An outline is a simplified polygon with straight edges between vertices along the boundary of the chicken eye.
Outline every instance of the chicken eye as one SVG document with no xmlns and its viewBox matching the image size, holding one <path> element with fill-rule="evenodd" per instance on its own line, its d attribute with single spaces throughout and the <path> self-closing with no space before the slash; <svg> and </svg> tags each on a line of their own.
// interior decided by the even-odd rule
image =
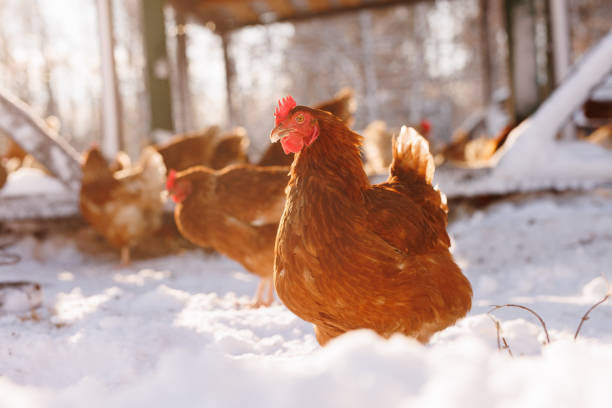
<svg viewBox="0 0 612 408">
<path fill-rule="evenodd" d="M 304 121 L 304 116 L 302 114 L 298 114 L 295 118 L 295 122 L 299 124 L 303 123 Z"/>
</svg>

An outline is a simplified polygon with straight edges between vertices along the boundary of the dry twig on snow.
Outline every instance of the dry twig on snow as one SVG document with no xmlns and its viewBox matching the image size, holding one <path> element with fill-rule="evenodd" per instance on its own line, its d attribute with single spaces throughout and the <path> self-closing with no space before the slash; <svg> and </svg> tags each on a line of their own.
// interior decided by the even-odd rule
<svg viewBox="0 0 612 408">
<path fill-rule="evenodd" d="M 599 301 L 590 307 L 587 311 L 582 317 L 579 325 L 575 333 L 574 340 L 576 340 L 585 321 L 589 319 L 589 314 L 596 308 L 600 305 L 604 303 L 609 299 L 612 294 L 612 288 L 608 280 L 604 275 L 607 285 L 607 291 L 604 297 Z"/>
<path fill-rule="evenodd" d="M 546 338 L 546 344 L 550 344 L 550 339 L 548 331 L 545 323 L 541 316 L 532 309 L 528 308 L 528 307 L 516 304 L 506 304 L 502 305 L 492 305 L 492 309 L 488 312 L 489 314 L 494 311 L 505 307 L 512 307 L 522 309 L 527 311 L 534 315 L 539 321 L 543 328 Z"/>
<path fill-rule="evenodd" d="M 505 338 L 501 334 L 501 325 L 498 319 L 497 319 L 490 313 L 492 310 L 487 313 L 489 317 L 494 323 L 496 327 L 497 341 L 498 350 L 500 351 L 503 349 L 507 349 L 510 356 L 513 357 L 513 355 L 509 345 L 508 344 Z M 503 342 L 503 347 L 502 344 L 502 340 Z"/>
</svg>

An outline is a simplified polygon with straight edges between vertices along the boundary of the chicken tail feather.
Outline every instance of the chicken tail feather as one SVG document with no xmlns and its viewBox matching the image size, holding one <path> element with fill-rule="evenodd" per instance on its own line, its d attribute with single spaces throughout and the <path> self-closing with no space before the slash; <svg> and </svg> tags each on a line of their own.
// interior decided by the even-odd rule
<svg viewBox="0 0 612 408">
<path fill-rule="evenodd" d="M 390 167 L 390 179 L 395 177 L 402 180 L 417 179 L 428 184 L 432 184 L 435 168 L 434 161 L 429 149 L 429 145 L 426 139 L 417 132 L 414 128 L 410 127 L 402 126 L 399 135 L 393 141 L 393 160 Z"/>
</svg>

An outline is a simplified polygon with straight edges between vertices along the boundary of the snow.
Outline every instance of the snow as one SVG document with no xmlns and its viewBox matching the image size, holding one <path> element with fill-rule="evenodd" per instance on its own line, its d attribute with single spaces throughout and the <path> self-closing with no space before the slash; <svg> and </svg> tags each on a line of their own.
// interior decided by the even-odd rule
<svg viewBox="0 0 612 408">
<path fill-rule="evenodd" d="M 78 212 L 78 196 L 75 192 L 71 191 L 57 179 L 36 168 L 21 168 L 14 172 L 10 173 L 4 186 L 0 191 L 0 220 L 30 219 L 75 216 Z"/>
<path fill-rule="evenodd" d="M 41 170 L 36 168 L 21 168 L 16 171 L 9 174 L 6 184 L 0 191 L 0 197 L 17 196 L 37 194 L 62 194 L 68 191 L 64 185 L 60 181 L 53 177 L 46 174 Z"/>
<path fill-rule="evenodd" d="M 28 313 L 0 315 L 0 351 L 0 406 L 14 407 L 167 407 L 203 407 L 338 406 L 362 407 L 459 406 L 484 407 L 607 407 L 612 396 L 608 375 L 612 357 L 612 307 L 608 301 L 595 310 L 585 323 L 577 343 L 572 338 L 582 315 L 609 290 L 604 277 L 612 261 L 612 191 L 594 190 L 581 194 L 541 194 L 525 199 L 507 200 L 464 215 L 449 226 L 455 257 L 472 283 L 475 293 L 473 309 L 465 319 L 435 336 L 427 346 L 398 334 L 387 341 L 366 330 L 353 332 L 336 339 L 323 349 L 316 342 L 311 325 L 296 317 L 277 301 L 271 308 L 253 309 L 246 308 L 258 280 L 232 261 L 196 250 L 162 258 L 140 261 L 127 268 L 118 268 L 118 260 L 102 254 L 93 256 L 80 253 L 74 240 L 58 234 L 42 242 L 26 237 L 11 249 L 23 257 L 18 265 L 1 267 L 3 280 L 27 280 L 41 283 L 44 294 L 43 305 L 32 318 Z M 552 340 L 548 346 L 538 321 L 526 311 L 503 308 L 492 313 L 501 323 L 502 334 L 511 348 L 512 358 L 506 350 L 498 351 L 495 325 L 487 312 L 492 304 L 519 303 L 535 309 L 545 320 Z"/>
<path fill-rule="evenodd" d="M 0 311 L 11 313 L 15 313 L 27 311 L 41 306 L 43 299 L 40 285 L 30 282 L 15 281 L 8 283 L 0 283 Z"/>
</svg>

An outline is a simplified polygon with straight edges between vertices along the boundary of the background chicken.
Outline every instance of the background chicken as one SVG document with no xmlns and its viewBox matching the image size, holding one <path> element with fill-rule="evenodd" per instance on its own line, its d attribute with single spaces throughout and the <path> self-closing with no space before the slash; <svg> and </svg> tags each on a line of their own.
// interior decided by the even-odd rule
<svg viewBox="0 0 612 408">
<path fill-rule="evenodd" d="M 466 132 L 459 128 L 453 136 L 453 140 L 449 143 L 441 148 L 439 152 L 436 154 L 435 161 L 439 165 L 447 161 L 456 165 L 465 166 L 476 166 L 485 164 L 505 142 L 509 134 L 515 126 L 514 124 L 509 124 L 500 131 L 496 136 L 491 138 L 483 135 L 474 138 L 470 138 L 470 133 Z"/>
<path fill-rule="evenodd" d="M 599 145 L 603 147 L 608 149 L 612 149 L 612 124 L 602 126 L 598 128 L 588 136 L 585 139 L 587 142 Z"/>
<path fill-rule="evenodd" d="M 387 172 L 392 160 L 392 149 L 391 149 L 393 137 L 399 133 L 399 129 L 390 129 L 384 121 L 377 120 L 370 123 L 363 131 L 364 141 L 363 148 L 366 161 L 365 164 L 366 173 L 369 175 L 383 174 Z M 428 120 L 424 119 L 418 124 L 413 127 L 429 141 L 429 137 L 431 130 L 431 125 Z"/>
<path fill-rule="evenodd" d="M 121 249 L 121 261 L 124 265 L 130 262 L 130 248 L 134 246 L 144 237 L 160 227 L 163 208 L 162 194 L 164 187 L 166 170 L 161 155 L 152 148 L 145 149 L 138 163 L 130 168 L 113 173 L 108 164 L 97 147 L 92 147 L 85 155 L 82 167 L 83 171 L 82 187 L 80 193 L 80 208 L 84 217 L 98 233 L 104 236 L 111 245 Z"/>
<path fill-rule="evenodd" d="M 108 166 L 112 173 L 126 169 L 131 168 L 132 166 L 132 162 L 130 157 L 127 153 L 123 151 L 119 151 L 111 162 Z"/>
<path fill-rule="evenodd" d="M 167 169 L 173 169 L 179 171 L 198 165 L 202 165 L 215 169 L 219 169 L 232 164 L 243 163 L 247 161 L 246 151 L 249 143 L 245 129 L 239 127 L 227 132 L 221 133 L 218 127 L 214 126 L 202 132 L 196 132 L 178 135 L 167 142 L 158 146 L 157 150 L 162 156 Z"/>
<path fill-rule="evenodd" d="M 356 108 L 356 103 L 353 89 L 347 88 L 343 88 L 331 99 L 320 103 L 314 106 L 315 109 L 319 109 L 331 113 L 342 120 L 350 128 L 354 121 L 354 115 Z M 288 155 L 284 153 L 281 144 L 271 144 L 262 156 L 257 164 L 261 166 L 290 166 L 293 160 L 293 155 Z"/>
<path fill-rule="evenodd" d="M 277 236 L 274 281 L 279 296 L 289 309 L 305 320 L 314 323 L 317 340 L 322 344 L 351 329 L 368 328 L 387 338 L 398 331 L 425 343 L 433 333 L 452 324 L 467 313 L 471 306 L 472 287 L 455 263 L 449 250 L 450 241 L 446 231 L 447 220 L 445 199 L 431 184 L 435 167 L 427 142 L 412 129 L 403 128 L 394 146 L 389 178 L 384 184 L 370 185 L 360 159 L 361 137 L 346 127 L 339 119 L 325 112 L 296 105 L 290 97 L 280 102 L 276 112 L 276 126 L 270 136 L 272 141 L 281 141 L 285 150 L 296 153 L 287 190 L 287 201 Z"/>
<path fill-rule="evenodd" d="M 222 254 L 242 264 L 244 268 L 262 278 L 257 289 L 254 306 L 270 305 L 274 300 L 272 280 L 275 238 L 285 201 L 284 190 L 288 181 L 288 168 L 274 166 L 264 167 L 246 164 L 227 167 L 216 171 L 199 165 L 179 173 L 171 172 L 168 178 L 167 187 L 174 201 L 178 203 L 175 209 L 175 220 L 178 228 L 182 235 L 199 246 L 213 248 Z"/>
</svg>

